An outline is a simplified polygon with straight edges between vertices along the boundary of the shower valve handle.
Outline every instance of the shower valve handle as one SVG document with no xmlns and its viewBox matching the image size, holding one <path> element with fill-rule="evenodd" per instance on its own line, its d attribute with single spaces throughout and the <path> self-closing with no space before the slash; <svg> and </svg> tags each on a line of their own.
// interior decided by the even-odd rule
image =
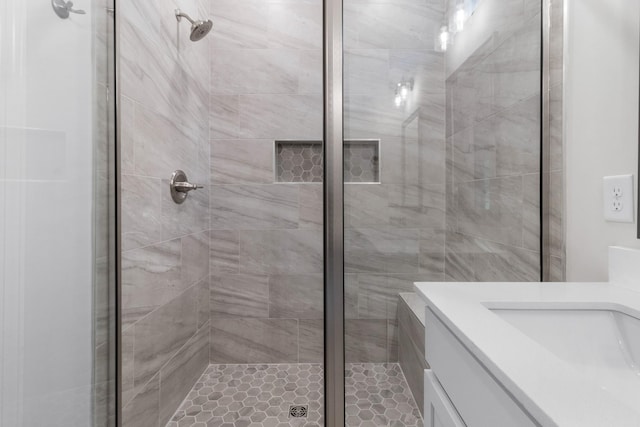
<svg viewBox="0 0 640 427">
<path fill-rule="evenodd" d="M 70 13 L 79 14 L 83 15 L 87 13 L 83 10 L 77 10 L 72 8 L 74 4 L 72 1 L 58 0 L 51 0 L 52 7 L 57 16 L 61 18 L 61 19 L 65 19 L 69 18 Z"/>
<path fill-rule="evenodd" d="M 202 189 L 203 187 L 202 185 L 194 184 L 187 182 L 177 182 L 175 183 L 174 184 L 174 188 L 179 192 L 186 193 L 193 190 Z"/>
<path fill-rule="evenodd" d="M 190 183 L 185 173 L 181 170 L 177 170 L 173 172 L 170 181 L 170 190 L 173 201 L 178 204 L 182 204 L 186 199 L 189 192 L 195 190 L 203 188 L 203 185 L 194 184 Z"/>
<path fill-rule="evenodd" d="M 66 3 L 66 7 L 68 11 L 68 12 L 78 14 L 86 14 L 85 10 L 73 9 L 74 2 L 70 1 Z"/>
</svg>

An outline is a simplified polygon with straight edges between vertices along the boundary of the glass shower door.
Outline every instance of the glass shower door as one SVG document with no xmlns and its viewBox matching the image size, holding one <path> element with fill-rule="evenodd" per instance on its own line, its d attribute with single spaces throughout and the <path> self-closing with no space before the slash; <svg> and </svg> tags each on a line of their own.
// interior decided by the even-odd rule
<svg viewBox="0 0 640 427">
<path fill-rule="evenodd" d="M 115 393 L 114 346 L 114 240 L 115 232 L 114 185 L 115 145 L 113 97 L 108 94 L 113 88 L 113 24 L 111 0 L 78 2 L 75 6 L 86 13 L 67 16 L 65 7 L 56 12 L 49 2 L 29 2 L 9 0 L 0 5 L 0 426 L 114 426 Z"/>
<path fill-rule="evenodd" d="M 421 319 L 424 307 L 413 291 L 413 282 L 476 281 L 538 281 L 540 277 L 540 160 L 541 2 L 535 1 L 488 0 L 484 1 L 344 0 L 344 188 L 345 410 L 346 426 L 355 426 L 368 419 L 379 425 L 421 426 L 423 371 L 426 367 Z"/>
</svg>

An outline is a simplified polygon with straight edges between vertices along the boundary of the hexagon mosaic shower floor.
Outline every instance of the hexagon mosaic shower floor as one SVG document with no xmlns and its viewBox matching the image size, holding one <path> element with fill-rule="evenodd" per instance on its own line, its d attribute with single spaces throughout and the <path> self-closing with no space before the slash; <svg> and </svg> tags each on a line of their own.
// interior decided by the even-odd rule
<svg viewBox="0 0 640 427">
<path fill-rule="evenodd" d="M 207 368 L 166 427 L 314 427 L 323 426 L 323 389 L 322 366 L 318 364 L 295 364 L 255 365 L 212 365 Z M 398 364 L 348 364 L 346 374 L 346 427 L 417 427 L 423 425 L 419 411 L 402 372 Z M 290 416 L 291 406 L 307 406 L 306 417 L 296 418 Z"/>
</svg>

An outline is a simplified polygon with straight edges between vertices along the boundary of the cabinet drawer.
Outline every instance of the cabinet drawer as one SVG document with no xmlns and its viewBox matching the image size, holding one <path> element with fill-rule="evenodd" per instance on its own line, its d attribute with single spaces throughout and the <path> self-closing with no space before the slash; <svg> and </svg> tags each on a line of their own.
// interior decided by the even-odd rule
<svg viewBox="0 0 640 427">
<path fill-rule="evenodd" d="M 440 384 L 431 370 L 424 370 L 424 419 L 425 427 L 466 427 Z"/>
<path fill-rule="evenodd" d="M 426 353 L 429 363 L 439 382 L 462 419 L 467 427 L 534 427 L 539 425 L 510 395 L 502 386 L 439 319 L 431 310 L 427 309 L 425 335 L 426 333 Z"/>
</svg>

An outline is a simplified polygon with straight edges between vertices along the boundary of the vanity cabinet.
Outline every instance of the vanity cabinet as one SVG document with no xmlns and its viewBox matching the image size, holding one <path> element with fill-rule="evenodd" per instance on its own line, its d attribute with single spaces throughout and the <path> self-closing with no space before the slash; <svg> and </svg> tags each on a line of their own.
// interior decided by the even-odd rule
<svg viewBox="0 0 640 427">
<path fill-rule="evenodd" d="M 431 370 L 424 370 L 424 417 L 425 427 L 465 427 L 457 412 Z"/>
<path fill-rule="evenodd" d="M 467 349 L 457 338 L 438 318 L 431 310 L 427 307 L 425 327 L 425 355 L 432 370 L 425 371 L 425 427 L 534 427 L 539 425 L 511 396 L 505 389 Z"/>
</svg>

